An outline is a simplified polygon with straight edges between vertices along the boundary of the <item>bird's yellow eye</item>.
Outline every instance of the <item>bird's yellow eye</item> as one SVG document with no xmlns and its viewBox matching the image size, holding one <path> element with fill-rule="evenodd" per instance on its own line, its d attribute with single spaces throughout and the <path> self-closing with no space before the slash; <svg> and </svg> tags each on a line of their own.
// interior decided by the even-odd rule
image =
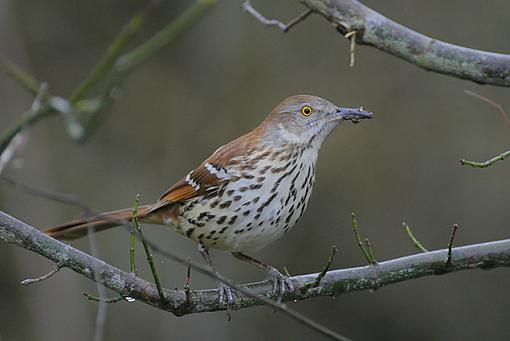
<svg viewBox="0 0 510 341">
<path fill-rule="evenodd" d="M 306 116 L 310 116 L 312 114 L 313 110 L 310 106 L 306 105 L 302 107 L 301 110 L 302 115 Z"/>
</svg>

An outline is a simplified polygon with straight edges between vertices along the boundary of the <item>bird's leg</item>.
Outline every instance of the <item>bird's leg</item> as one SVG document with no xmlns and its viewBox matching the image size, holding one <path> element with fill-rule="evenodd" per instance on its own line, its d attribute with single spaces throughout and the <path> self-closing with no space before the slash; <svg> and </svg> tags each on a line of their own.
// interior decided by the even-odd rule
<svg viewBox="0 0 510 341">
<path fill-rule="evenodd" d="M 294 286 L 289 277 L 284 275 L 275 268 L 260 261 L 256 259 L 246 255 L 240 252 L 232 252 L 233 256 L 258 268 L 266 272 L 267 272 L 268 280 L 272 282 L 273 286 L 273 295 L 278 295 L 278 302 L 281 302 L 284 294 L 287 289 L 293 292 Z"/>
<path fill-rule="evenodd" d="M 219 300 L 220 304 L 226 303 L 227 308 L 227 312 L 228 318 L 230 321 L 230 314 L 231 308 L 234 302 L 233 293 L 230 287 L 223 282 L 218 279 L 218 288 Z M 206 262 L 217 276 L 221 276 L 216 269 L 209 254 L 208 248 L 199 242 L 198 249 L 200 253 Z M 224 301 L 226 296 L 226 302 Z"/>
</svg>

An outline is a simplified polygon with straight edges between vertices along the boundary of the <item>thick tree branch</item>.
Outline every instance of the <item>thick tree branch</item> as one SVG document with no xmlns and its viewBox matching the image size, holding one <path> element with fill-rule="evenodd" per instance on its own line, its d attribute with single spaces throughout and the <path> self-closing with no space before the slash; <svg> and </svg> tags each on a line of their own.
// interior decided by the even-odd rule
<svg viewBox="0 0 510 341">
<path fill-rule="evenodd" d="M 325 17 L 344 35 L 350 32 L 356 32 L 355 39 L 358 44 L 372 46 L 405 60 L 426 70 L 473 81 L 477 83 L 510 87 L 510 55 L 489 52 L 458 46 L 434 39 L 414 31 L 389 19 L 365 6 L 356 0 L 300 0 L 309 8 Z"/>
<path fill-rule="evenodd" d="M 283 297 L 284 301 L 301 300 L 318 296 L 334 296 L 354 291 L 373 289 L 383 286 L 429 275 L 439 275 L 467 269 L 484 269 L 510 266 L 510 240 L 502 240 L 453 248 L 451 262 L 446 264 L 448 249 L 433 251 L 391 260 L 368 266 L 328 271 L 317 287 L 309 286 L 317 280 L 318 273 L 291 277 L 296 289 Z M 164 290 L 167 301 L 163 306 L 155 286 L 131 273 L 123 271 L 72 247 L 45 235 L 34 228 L 0 211 L 0 239 L 8 243 L 16 245 L 39 254 L 92 280 L 99 278 L 100 283 L 126 297 L 131 297 L 153 306 L 173 313 L 178 316 L 186 314 L 224 310 L 225 306 L 218 302 L 217 290 L 199 290 L 186 293 L 184 290 Z M 272 288 L 270 282 L 264 281 L 240 286 L 256 295 L 270 296 Z M 237 295 L 233 310 L 261 304 L 259 300 L 241 293 Z M 151 243 L 154 251 L 166 255 L 164 251 Z"/>
</svg>

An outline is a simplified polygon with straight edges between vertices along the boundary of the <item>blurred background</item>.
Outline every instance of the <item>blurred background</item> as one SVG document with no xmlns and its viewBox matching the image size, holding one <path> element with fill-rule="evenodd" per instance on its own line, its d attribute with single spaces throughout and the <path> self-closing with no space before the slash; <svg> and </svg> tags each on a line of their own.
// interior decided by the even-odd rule
<svg viewBox="0 0 510 341">
<path fill-rule="evenodd" d="M 97 211 L 129 207 L 138 192 L 144 202 L 150 202 L 222 144 L 253 128 L 285 96 L 301 93 L 316 94 L 343 106 L 362 106 L 376 113 L 376 119 L 355 126 L 348 123 L 335 131 L 320 154 L 316 186 L 307 212 L 291 233 L 253 256 L 296 274 L 319 272 L 335 243 L 340 250 L 333 264 L 335 269 L 362 265 L 366 263 L 353 238 L 350 213 L 357 212 L 362 235 L 370 237 L 378 261 L 416 253 L 400 225 L 404 220 L 412 226 L 416 236 L 428 249 L 445 248 L 453 222 L 461 225 L 455 243 L 459 245 L 508 238 L 509 160 L 484 170 L 459 166 L 458 159 L 485 160 L 509 148 L 510 131 L 495 108 L 463 93 L 466 88 L 492 98 L 510 111 L 508 89 L 477 84 L 425 71 L 375 49 L 357 46 L 355 68 L 349 68 L 349 43 L 321 17 L 314 15 L 285 34 L 274 28 L 264 27 L 244 12 L 239 1 L 221 1 L 200 22 L 130 75 L 112 112 L 85 145 L 69 141 L 59 117 L 44 120 L 31 129 L 27 148 L 4 174 L 20 181 L 77 195 Z M 289 305 L 294 309 L 355 340 L 469 340 L 509 338 L 510 278 L 507 268 L 487 271 L 476 270 L 419 279 L 382 288 L 374 293 L 364 291 L 333 298 L 317 298 Z M 48 1 L 0 0 L 0 48 L 3 53 L 41 81 L 48 82 L 51 93 L 68 97 L 131 15 L 144 4 L 137 0 Z M 97 292 L 94 283 L 66 269 L 50 279 L 25 288 L 18 283 L 25 278 L 39 276 L 53 269 L 53 264 L 38 255 L 0 243 L 0 340 L 90 340 L 93 336 L 97 303 L 86 301 L 81 291 Z M 318 335 L 264 306 L 234 312 L 230 323 L 223 312 L 176 317 L 138 302 L 109 304 L 105 340 L 137 339 L 216 340 L 287 340 L 322 339 Z M 444 41 L 500 53 L 509 53 L 508 29 L 509 1 L 470 1 L 368 0 L 363 3 L 402 24 Z M 0 209 L 41 229 L 80 216 L 79 209 L 28 195 L 0 181 Z M 29 108 L 33 97 L 4 74 L 0 75 L 0 127 L 3 132 Z M 96 235 L 101 259 L 128 271 L 129 235 L 120 228 Z M 201 261 L 194 243 L 164 228 L 145 226 L 146 236 L 168 249 Z M 136 41 L 141 43 L 181 13 L 191 1 L 160 2 Z M 212 252 L 219 269 L 238 284 L 263 279 L 264 275 L 221 252 Z M 257 0 L 252 4 L 269 17 L 288 21 L 304 10 L 296 1 Z M 186 268 L 155 255 L 163 285 L 170 288 L 183 288 Z M 192 289 L 209 288 L 216 284 L 198 273 L 192 277 Z M 138 246 L 138 267 L 142 278 L 151 279 L 141 250 Z M 90 251 L 87 238 L 71 243 L 81 250 Z"/>
</svg>

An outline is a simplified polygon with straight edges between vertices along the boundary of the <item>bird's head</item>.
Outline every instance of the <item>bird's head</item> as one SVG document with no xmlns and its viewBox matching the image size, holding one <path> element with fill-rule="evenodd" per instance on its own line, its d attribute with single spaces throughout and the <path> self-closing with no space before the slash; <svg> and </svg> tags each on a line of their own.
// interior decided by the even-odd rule
<svg viewBox="0 0 510 341">
<path fill-rule="evenodd" d="M 325 139 L 338 124 L 344 121 L 351 121 L 356 124 L 362 119 L 371 119 L 373 114 L 360 108 L 345 108 L 339 107 L 324 99 L 315 96 L 307 95 L 296 95 L 285 99 L 273 109 L 265 121 L 269 134 L 283 143 L 298 144 L 307 144 L 314 142 L 319 147 Z"/>
</svg>

